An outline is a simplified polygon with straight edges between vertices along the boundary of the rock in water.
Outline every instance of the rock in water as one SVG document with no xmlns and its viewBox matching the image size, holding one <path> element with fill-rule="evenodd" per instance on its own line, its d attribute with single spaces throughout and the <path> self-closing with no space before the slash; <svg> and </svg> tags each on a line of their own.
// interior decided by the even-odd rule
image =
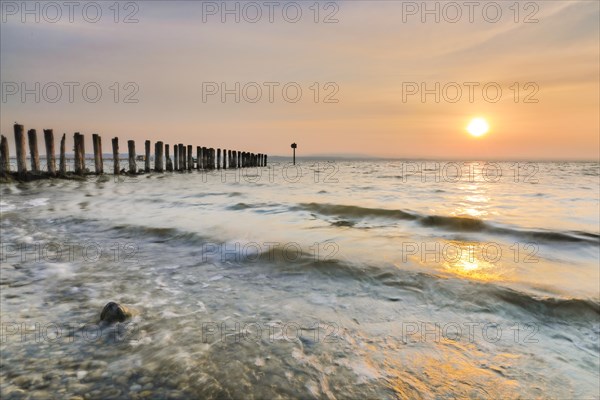
<svg viewBox="0 0 600 400">
<path fill-rule="evenodd" d="M 123 322 L 132 316 L 132 312 L 126 307 L 117 303 L 113 302 L 108 302 L 103 309 L 100 317 L 101 321 L 104 321 L 108 323 L 119 322 Z"/>
</svg>

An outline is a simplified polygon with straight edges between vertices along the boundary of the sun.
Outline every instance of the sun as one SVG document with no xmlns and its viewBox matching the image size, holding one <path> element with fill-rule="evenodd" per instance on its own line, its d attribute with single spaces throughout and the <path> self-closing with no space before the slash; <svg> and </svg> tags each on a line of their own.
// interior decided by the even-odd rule
<svg viewBox="0 0 600 400">
<path fill-rule="evenodd" d="M 483 118 L 479 118 L 479 117 L 471 120 L 471 121 L 467 127 L 467 131 L 473 136 L 476 137 L 480 137 L 486 134 L 489 130 L 489 125 L 485 119 Z"/>
</svg>

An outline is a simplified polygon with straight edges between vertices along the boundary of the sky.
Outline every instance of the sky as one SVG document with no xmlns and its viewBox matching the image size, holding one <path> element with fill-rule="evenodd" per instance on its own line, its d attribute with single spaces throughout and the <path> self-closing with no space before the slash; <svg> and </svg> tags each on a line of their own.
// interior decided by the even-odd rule
<svg viewBox="0 0 600 400">
<path fill-rule="evenodd" d="M 411 1 L 269 2 L 202 2 L 198 1 L 80 2 L 74 7 L 62 2 L 2 2 L 2 21 L 0 25 L 1 133 L 7 137 L 14 156 L 13 124 L 17 122 L 42 134 L 42 129 L 53 128 L 56 138 L 65 132 L 70 150 L 74 131 L 86 134 L 86 149 L 91 152 L 91 133 L 102 135 L 104 152 L 110 152 L 110 138 L 134 139 L 141 150 L 145 140 L 242 150 L 273 155 L 290 155 L 290 143 L 297 142 L 299 156 L 330 154 L 399 158 L 483 159 L 561 159 L 598 160 L 600 156 L 600 1 L 547 1 L 415 2 Z M 475 139 L 465 128 L 474 117 L 483 117 L 491 127 L 488 133 Z"/>
</svg>

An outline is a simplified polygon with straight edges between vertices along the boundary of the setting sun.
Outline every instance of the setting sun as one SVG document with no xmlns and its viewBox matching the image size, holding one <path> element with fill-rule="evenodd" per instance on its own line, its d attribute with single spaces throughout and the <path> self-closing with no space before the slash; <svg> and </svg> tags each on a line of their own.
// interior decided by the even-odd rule
<svg viewBox="0 0 600 400">
<path fill-rule="evenodd" d="M 485 135 L 489 130 L 489 126 L 486 120 L 482 118 L 474 118 L 469 124 L 467 128 L 467 130 L 471 135 L 475 137 L 479 137 Z"/>
</svg>

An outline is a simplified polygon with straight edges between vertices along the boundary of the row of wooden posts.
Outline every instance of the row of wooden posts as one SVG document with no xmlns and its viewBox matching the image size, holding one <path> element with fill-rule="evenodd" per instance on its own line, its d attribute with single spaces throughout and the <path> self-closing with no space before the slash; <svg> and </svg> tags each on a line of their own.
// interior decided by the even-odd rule
<svg viewBox="0 0 600 400">
<path fill-rule="evenodd" d="M 170 146 L 158 140 L 154 147 L 154 171 L 158 172 L 171 171 L 182 171 L 196 169 L 202 169 L 206 170 L 234 168 L 259 167 L 267 166 L 267 155 L 241 151 L 209 148 L 196 146 L 196 165 L 194 165 L 192 145 L 177 144 L 173 145 L 173 160 L 170 156 Z M 26 159 L 26 143 L 23 125 L 15 124 L 14 129 L 17 166 L 18 175 L 24 175 L 28 173 Z M 81 175 L 86 174 L 85 159 L 84 135 L 75 132 L 74 137 L 74 173 Z M 57 175 L 53 129 L 43 129 L 46 150 L 47 172 L 51 175 Z M 35 129 L 30 129 L 27 133 L 29 144 L 32 173 L 41 173 L 37 141 L 37 134 Z M 95 174 L 104 174 L 101 137 L 97 134 L 92 134 L 94 156 Z M 0 175 L 10 173 L 9 152 L 7 138 L 2 135 L 0 141 Z M 135 141 L 128 140 L 128 156 L 129 166 L 128 173 L 134 174 L 138 172 L 136 161 Z M 116 136 L 112 139 L 113 161 L 114 165 L 113 174 L 121 174 L 119 155 L 119 140 Z M 64 133 L 60 142 L 59 174 L 67 173 Z M 144 172 L 151 172 L 151 140 L 145 140 L 145 159 Z"/>
</svg>

